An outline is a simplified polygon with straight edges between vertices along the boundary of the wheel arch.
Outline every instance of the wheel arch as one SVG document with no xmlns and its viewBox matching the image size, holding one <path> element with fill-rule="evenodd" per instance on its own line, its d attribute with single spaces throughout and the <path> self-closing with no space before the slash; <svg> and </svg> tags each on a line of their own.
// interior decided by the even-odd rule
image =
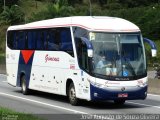
<svg viewBox="0 0 160 120">
<path fill-rule="evenodd" d="M 68 78 L 66 82 L 66 94 L 68 97 L 68 92 L 70 84 L 73 83 L 74 84 L 73 80 L 70 78 Z"/>
<path fill-rule="evenodd" d="M 20 74 L 20 88 L 22 85 L 22 77 L 25 76 L 25 72 L 23 70 Z"/>
</svg>

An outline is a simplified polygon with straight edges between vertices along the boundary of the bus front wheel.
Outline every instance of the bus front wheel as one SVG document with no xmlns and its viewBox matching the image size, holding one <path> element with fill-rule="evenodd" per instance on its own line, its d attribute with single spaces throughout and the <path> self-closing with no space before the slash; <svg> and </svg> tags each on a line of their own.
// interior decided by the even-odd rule
<svg viewBox="0 0 160 120">
<path fill-rule="evenodd" d="M 21 90 L 24 95 L 27 95 L 29 93 L 29 89 L 27 88 L 25 76 L 24 74 L 21 78 Z"/>
<path fill-rule="evenodd" d="M 73 83 L 71 83 L 69 87 L 68 94 L 70 104 L 75 106 L 78 105 L 78 98 L 76 98 L 76 93 L 75 88 Z"/>
</svg>

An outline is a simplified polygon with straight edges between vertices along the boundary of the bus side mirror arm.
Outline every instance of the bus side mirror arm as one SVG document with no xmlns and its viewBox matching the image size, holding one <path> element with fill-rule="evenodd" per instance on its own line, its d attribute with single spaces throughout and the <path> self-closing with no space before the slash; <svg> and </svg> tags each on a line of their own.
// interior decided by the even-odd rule
<svg viewBox="0 0 160 120">
<path fill-rule="evenodd" d="M 151 47 L 151 53 L 152 57 L 156 57 L 157 55 L 157 49 L 156 45 L 152 40 L 145 38 L 143 38 L 144 42 L 148 43 Z"/>
</svg>

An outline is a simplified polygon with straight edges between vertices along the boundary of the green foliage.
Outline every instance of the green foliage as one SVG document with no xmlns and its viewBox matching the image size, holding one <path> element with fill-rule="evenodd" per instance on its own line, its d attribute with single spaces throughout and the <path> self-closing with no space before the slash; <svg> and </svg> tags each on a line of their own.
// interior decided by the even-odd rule
<svg viewBox="0 0 160 120">
<path fill-rule="evenodd" d="M 3 23 L 12 25 L 16 23 L 20 23 L 24 22 L 24 14 L 19 6 L 15 5 L 11 6 L 11 8 L 7 7 L 5 9 L 1 14 L 0 16 L 1 24 Z"/>
<path fill-rule="evenodd" d="M 2 118 L 2 120 L 44 120 L 41 118 L 39 118 L 35 116 L 28 114 L 27 114 L 16 112 L 12 110 L 5 108 L 4 108 L 0 106 L 0 118 Z"/>
<path fill-rule="evenodd" d="M 68 4 L 72 6 L 75 6 L 73 5 L 80 3 L 78 4 L 82 3 L 82 0 L 68 0 Z"/>
<path fill-rule="evenodd" d="M 3 26 L 5 25 L 1 26 L 0 27 L 0 57 L 2 52 L 3 54 L 5 50 L 5 34 L 8 26 Z"/>
<path fill-rule="evenodd" d="M 150 4 L 151 0 L 150 1 L 148 0 L 124 0 L 126 1 L 122 0 L 119 0 L 120 3 L 124 5 L 122 6 L 128 7 L 126 8 L 130 8 L 142 6 L 146 6 Z"/>
<path fill-rule="evenodd" d="M 70 6 L 68 6 L 68 2 L 65 0 L 57 0 L 56 3 L 52 4 L 49 4 L 46 10 L 41 11 L 35 14 L 36 13 L 33 13 L 33 17 L 29 20 L 31 21 L 34 21 L 48 19 L 60 17 L 65 17 L 69 16 L 74 15 L 74 8 Z"/>
<path fill-rule="evenodd" d="M 142 29 L 143 35 L 152 39 L 157 40 L 155 39 L 160 39 L 160 32 L 159 34 L 160 30 L 160 25 L 159 27 L 160 23 L 160 6 L 153 6 L 155 7 L 151 7 L 147 9 L 146 10 L 146 11 L 141 18 L 142 19 L 139 19 L 138 23 L 141 29 Z"/>
<path fill-rule="evenodd" d="M 3 10 L 2 6 L 3 6 L 1 2 L 0 3 L 0 14 Z"/>
<path fill-rule="evenodd" d="M 4 2 L 4 0 L 0 0 L 0 14 L 4 9 L 4 4 L 7 8 L 8 7 L 12 7 L 10 6 L 15 5 L 17 4 L 19 0 L 5 0 L 5 5 Z"/>
<path fill-rule="evenodd" d="M 105 16 L 111 16 L 123 18 L 132 22 L 136 24 L 141 29 L 143 36 L 151 39 L 156 40 L 160 39 L 160 33 L 159 35 L 160 27 L 160 5 L 153 5 L 155 6 L 142 7 L 130 8 L 115 10 L 104 10 L 100 12 L 102 13 L 97 13 L 97 10 L 95 14 L 95 15 L 99 15 L 98 14 Z"/>
<path fill-rule="evenodd" d="M 5 0 L 5 4 L 6 6 L 11 7 L 13 5 L 17 4 L 19 0 Z M 0 3 L 1 4 L 3 5 L 4 4 L 4 0 L 1 0 Z"/>
<path fill-rule="evenodd" d="M 0 65 L 3 64 L 5 64 L 5 54 L 4 53 L 0 53 Z"/>
</svg>

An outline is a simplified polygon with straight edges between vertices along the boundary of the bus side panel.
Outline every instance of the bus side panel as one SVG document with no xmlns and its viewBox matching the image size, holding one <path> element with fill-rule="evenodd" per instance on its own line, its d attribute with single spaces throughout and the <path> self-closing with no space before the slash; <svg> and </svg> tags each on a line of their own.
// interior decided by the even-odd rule
<svg viewBox="0 0 160 120">
<path fill-rule="evenodd" d="M 90 89 L 90 85 L 89 81 L 95 81 L 95 78 L 86 73 L 87 72 L 81 71 L 82 83 L 81 83 L 83 87 L 82 91 L 83 95 L 83 98 L 89 100 L 91 100 L 91 97 L 90 92 L 91 94 Z"/>
<path fill-rule="evenodd" d="M 41 66 L 43 65 L 39 66 L 34 64 L 32 67 L 31 75 L 29 83 L 29 88 L 32 89 L 40 91 L 47 92 L 51 93 L 60 94 L 61 86 L 60 88 L 61 80 L 60 82 L 61 76 L 59 72 L 58 74 L 59 69 L 55 68 L 48 67 L 46 66 Z"/>
<path fill-rule="evenodd" d="M 32 89 L 46 92 L 58 94 L 61 94 L 61 85 L 63 82 L 63 77 L 62 68 L 63 70 L 62 66 L 65 66 L 65 57 L 63 57 L 64 52 L 50 51 L 35 51 L 32 67 L 30 80 L 29 84 L 29 88 Z"/>
<path fill-rule="evenodd" d="M 6 48 L 6 67 L 7 79 L 8 83 L 14 86 L 16 86 L 17 80 L 17 78 L 18 64 L 20 51 L 18 50 L 11 50 L 8 48 Z"/>
</svg>

